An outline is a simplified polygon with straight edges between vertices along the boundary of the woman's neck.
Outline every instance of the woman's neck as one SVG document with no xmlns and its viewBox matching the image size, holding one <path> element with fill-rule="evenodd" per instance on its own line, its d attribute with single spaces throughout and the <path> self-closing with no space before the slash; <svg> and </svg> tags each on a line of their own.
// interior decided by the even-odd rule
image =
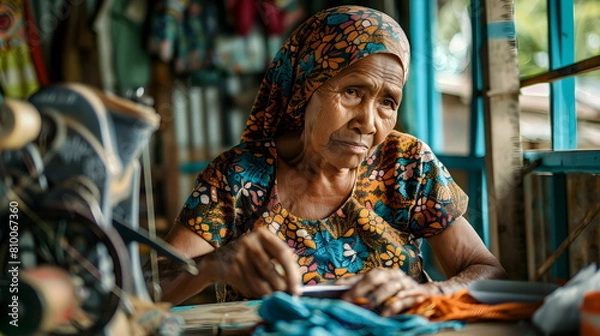
<svg viewBox="0 0 600 336">
<path fill-rule="evenodd" d="M 277 184 L 279 199 L 284 207 L 293 214 L 308 219 L 316 219 L 325 218 L 340 208 L 352 193 L 356 179 L 356 169 L 346 169 L 338 170 L 331 166 L 324 165 L 318 155 L 307 157 L 300 142 L 287 136 L 275 140 L 278 155 L 277 170 Z"/>
</svg>

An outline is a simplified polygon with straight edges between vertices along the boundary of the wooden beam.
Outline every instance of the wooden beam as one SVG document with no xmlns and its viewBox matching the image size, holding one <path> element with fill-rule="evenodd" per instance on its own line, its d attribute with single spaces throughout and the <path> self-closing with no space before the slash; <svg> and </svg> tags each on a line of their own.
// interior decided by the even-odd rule
<svg viewBox="0 0 600 336">
<path fill-rule="evenodd" d="M 543 172 L 566 172 L 571 173 L 576 172 L 598 174 L 600 173 L 600 150 L 574 150 L 570 151 L 525 151 L 524 157 L 530 167 L 528 171 Z"/>
<path fill-rule="evenodd" d="M 162 188 L 160 190 L 165 201 L 164 208 L 164 215 L 168 223 L 170 229 L 182 205 L 182 202 L 179 197 L 179 178 L 180 174 L 178 165 L 179 159 L 178 155 L 179 151 L 175 138 L 175 129 L 173 123 L 173 103 L 172 99 L 173 85 L 173 80 L 169 66 L 163 62 L 155 61 L 152 66 L 152 81 L 150 87 L 151 94 L 155 99 L 155 108 L 161 117 L 161 124 L 157 136 L 159 139 L 159 147 L 157 151 L 162 159 L 160 163 L 163 175 L 154 174 L 155 179 L 160 180 Z"/>
<path fill-rule="evenodd" d="M 578 75 L 592 71 L 600 70 L 600 55 L 598 55 L 554 70 L 520 79 L 520 86 L 524 87 L 542 83 L 548 83 L 563 79 L 564 78 Z"/>
<path fill-rule="evenodd" d="M 485 27 L 487 34 L 487 55 L 484 65 L 487 71 L 484 81 L 487 92 L 510 92 L 502 95 L 489 95 L 485 93 L 486 162 L 488 182 L 490 222 L 490 246 L 492 251 L 500 260 L 512 279 L 526 279 L 527 275 L 525 234 L 523 214 L 523 185 L 521 170 L 523 161 L 520 137 L 518 90 L 520 86 L 516 47 L 516 39 L 514 19 L 514 0 L 479 0 L 485 11 Z"/>
<path fill-rule="evenodd" d="M 551 254 L 537 270 L 535 276 L 534 281 L 539 281 L 542 275 L 544 275 L 563 253 L 588 226 L 600 211 L 600 204 L 598 204 L 588 211 L 585 216 L 560 244 L 556 250 Z"/>
</svg>

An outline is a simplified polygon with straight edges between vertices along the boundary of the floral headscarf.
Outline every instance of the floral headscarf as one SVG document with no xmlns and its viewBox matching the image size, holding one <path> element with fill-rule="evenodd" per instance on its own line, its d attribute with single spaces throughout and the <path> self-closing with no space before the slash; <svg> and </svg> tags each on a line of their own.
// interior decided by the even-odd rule
<svg viewBox="0 0 600 336">
<path fill-rule="evenodd" d="M 404 72 L 403 85 L 406 81 L 409 65 L 409 44 L 405 34 L 397 22 L 386 14 L 371 8 L 356 6 L 341 6 L 324 10 L 311 17 L 293 32 L 276 55 L 268 69 L 262 82 L 241 140 L 243 142 L 272 137 L 288 132 L 302 129 L 304 121 L 304 108 L 312 95 L 319 87 L 346 67 L 367 56 L 376 53 L 389 53 L 398 57 Z"/>
</svg>

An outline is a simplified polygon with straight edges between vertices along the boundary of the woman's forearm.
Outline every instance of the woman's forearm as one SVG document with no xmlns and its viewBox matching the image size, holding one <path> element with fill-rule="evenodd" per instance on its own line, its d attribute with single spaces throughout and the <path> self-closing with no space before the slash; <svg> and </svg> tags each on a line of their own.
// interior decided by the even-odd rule
<svg viewBox="0 0 600 336">
<path fill-rule="evenodd" d="M 447 294 L 452 293 L 458 290 L 468 288 L 470 284 L 476 281 L 486 279 L 506 279 L 507 275 L 504 269 L 500 265 L 477 264 L 469 266 L 458 274 L 446 280 L 432 282 L 422 285 L 425 287 L 433 294 Z"/>
<path fill-rule="evenodd" d="M 466 288 L 475 281 L 485 279 L 503 279 L 507 278 L 506 272 L 498 260 L 487 248 L 476 232 L 464 217 L 458 217 L 455 222 L 438 235 L 428 238 L 428 241 L 441 267 L 448 278 L 448 280 L 426 284 L 433 290 L 437 288 L 438 294 L 446 294 L 454 292 L 457 290 Z"/>
<path fill-rule="evenodd" d="M 159 262 L 159 272 L 160 284 L 162 291 L 162 297 L 161 301 L 171 302 L 175 305 L 179 304 L 185 300 L 201 292 L 216 281 L 216 277 L 213 271 L 217 267 L 211 253 L 206 255 L 194 258 L 194 260 L 199 271 L 197 275 L 190 274 L 182 270 L 169 259 L 164 259 Z"/>
</svg>

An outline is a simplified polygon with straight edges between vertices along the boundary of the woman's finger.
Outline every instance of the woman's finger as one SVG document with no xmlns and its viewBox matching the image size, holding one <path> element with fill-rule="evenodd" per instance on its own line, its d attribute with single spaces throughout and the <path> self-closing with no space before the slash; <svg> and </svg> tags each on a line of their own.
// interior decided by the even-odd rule
<svg viewBox="0 0 600 336">
<path fill-rule="evenodd" d="M 257 270 L 253 263 L 248 261 L 240 267 L 241 273 L 234 279 L 232 279 L 231 284 L 235 289 L 239 291 L 245 296 L 251 298 L 259 298 L 264 295 L 273 292 L 270 284 Z"/>
<path fill-rule="evenodd" d="M 230 285 L 246 297 L 259 298 L 264 294 L 268 294 L 274 291 L 271 281 L 276 281 L 273 274 L 267 273 L 273 269 L 270 258 L 262 248 L 262 242 L 255 233 L 251 233 L 214 251 L 216 252 L 219 261 L 219 267 L 221 270 L 219 278 Z M 280 277 L 279 282 L 285 283 Z"/>
<path fill-rule="evenodd" d="M 387 272 L 384 270 L 379 269 L 375 269 L 370 271 L 365 274 L 347 291 L 341 296 L 342 299 L 351 302 L 355 302 L 359 301 L 362 303 L 367 302 L 365 301 L 371 302 L 370 294 L 382 284 L 389 280 L 385 275 Z"/>
<path fill-rule="evenodd" d="M 270 263 L 273 265 L 272 270 L 277 274 L 277 278 L 283 277 L 285 284 L 280 290 L 285 290 L 293 294 L 298 294 L 301 276 L 298 265 L 296 262 L 297 256 L 293 253 L 292 249 L 272 233 L 266 229 L 264 230 L 258 230 L 259 234 L 264 243 L 262 245 L 270 259 Z M 276 269 L 280 267 L 279 271 Z"/>
<path fill-rule="evenodd" d="M 411 278 L 406 275 L 403 271 L 395 269 L 377 269 L 369 272 L 362 276 L 349 291 L 342 295 L 342 299 L 352 302 L 371 309 L 381 306 L 388 298 L 396 296 L 399 298 L 404 298 L 403 293 L 407 292 L 408 296 L 412 296 L 412 291 L 417 291 L 414 293 L 421 293 L 418 289 L 421 286 Z"/>
<path fill-rule="evenodd" d="M 260 262 L 251 258 L 251 263 L 254 267 L 257 274 L 259 278 L 264 280 L 269 286 L 268 292 L 262 294 L 269 294 L 274 291 L 283 291 L 287 289 L 287 284 L 284 278 L 281 273 L 277 270 L 277 266 L 271 260 L 267 260 L 265 263 L 262 259 Z"/>
<path fill-rule="evenodd" d="M 268 289 L 261 291 L 261 295 L 268 294 L 274 291 L 282 290 L 286 290 L 286 282 L 280 273 L 277 272 L 276 267 L 272 261 L 273 257 L 269 251 L 268 245 L 273 242 L 266 241 L 259 235 L 249 235 L 245 237 L 244 246 L 245 253 L 244 254 L 245 261 L 251 269 L 252 273 L 257 275 L 257 277 L 268 284 Z"/>
<path fill-rule="evenodd" d="M 404 290 L 408 288 L 411 284 L 406 281 L 400 277 L 396 277 L 396 278 L 386 282 L 375 288 L 372 292 L 368 294 L 369 304 L 369 308 L 374 308 L 383 304 L 386 300 Z"/>
<path fill-rule="evenodd" d="M 425 296 L 420 294 L 415 296 L 407 296 L 403 297 L 393 296 L 387 299 L 383 305 L 381 312 L 381 316 L 387 317 L 399 314 L 410 308 L 415 304 L 424 300 Z"/>
</svg>

